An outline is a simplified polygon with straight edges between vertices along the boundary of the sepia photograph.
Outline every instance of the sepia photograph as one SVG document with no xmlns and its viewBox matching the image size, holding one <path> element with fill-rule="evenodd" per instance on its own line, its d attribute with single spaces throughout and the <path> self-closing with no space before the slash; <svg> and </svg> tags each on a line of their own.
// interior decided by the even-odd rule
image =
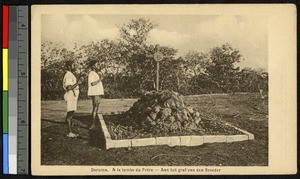
<svg viewBox="0 0 300 179">
<path fill-rule="evenodd" d="M 199 6 L 183 6 L 181 13 L 176 12 L 175 5 L 152 12 L 157 6 L 149 7 L 142 6 L 124 7 L 127 11 L 118 13 L 104 13 L 115 6 L 92 8 L 81 6 L 65 6 L 59 6 L 63 13 L 52 11 L 55 6 L 48 6 L 50 13 L 41 13 L 42 6 L 33 7 L 39 12 L 38 42 L 35 46 L 37 71 L 39 77 L 38 84 L 33 80 L 38 96 L 32 93 L 32 98 L 39 97 L 39 107 L 35 133 L 40 137 L 35 139 L 39 143 L 33 148 L 39 148 L 37 164 L 42 167 L 85 166 L 93 174 L 103 175 L 112 174 L 187 174 L 221 174 L 223 167 L 270 167 L 270 107 L 269 103 L 270 89 L 270 33 L 270 18 L 268 14 L 260 13 L 218 13 L 198 13 Z M 131 9 L 136 9 L 138 13 L 132 13 Z M 190 13 L 186 10 L 193 7 Z M 122 9 L 122 5 L 115 8 Z M 147 10 L 142 12 L 139 8 Z"/>
</svg>

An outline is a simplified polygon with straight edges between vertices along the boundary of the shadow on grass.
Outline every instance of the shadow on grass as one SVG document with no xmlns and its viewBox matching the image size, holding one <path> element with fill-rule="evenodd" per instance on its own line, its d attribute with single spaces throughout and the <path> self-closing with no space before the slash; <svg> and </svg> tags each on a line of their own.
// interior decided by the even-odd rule
<svg viewBox="0 0 300 179">
<path fill-rule="evenodd" d="M 77 113 L 74 115 L 74 119 L 78 121 L 82 124 L 88 127 L 85 128 L 87 129 L 89 134 L 89 138 L 88 140 L 90 145 L 96 147 L 98 147 L 102 149 L 105 149 L 105 140 L 104 135 L 101 129 L 101 125 L 99 121 L 99 119 L 96 120 L 96 127 L 92 129 L 89 129 L 89 128 L 91 125 L 92 121 L 92 117 L 90 113 Z M 98 118 L 98 116 L 96 117 Z"/>
<path fill-rule="evenodd" d="M 99 128 L 101 127 L 98 127 L 92 130 L 89 130 L 89 144 L 92 146 L 97 147 L 103 149 L 105 149 L 105 140 L 104 135 L 101 129 Z"/>
<path fill-rule="evenodd" d="M 78 131 L 76 132 L 79 132 L 80 136 L 79 138 L 84 140 L 88 141 L 91 146 L 96 147 L 103 149 L 105 149 L 105 140 L 103 132 L 102 132 L 99 120 L 97 120 L 96 127 L 92 129 L 89 129 L 90 126 L 92 122 L 92 117 L 90 113 L 75 113 L 74 116 L 74 129 L 75 127 Z M 48 119 L 42 119 L 43 122 L 48 122 L 54 124 L 56 124 L 55 125 L 51 127 L 58 128 L 55 126 L 60 125 L 58 126 L 65 125 L 67 129 L 67 123 L 65 120 L 59 121 L 52 120 Z M 56 130 L 48 129 L 49 130 L 50 130 L 52 134 L 56 133 L 54 131 Z M 83 137 L 86 132 L 88 133 L 88 137 Z M 62 134 L 57 134 L 60 135 Z"/>
<path fill-rule="evenodd" d="M 86 126 L 90 126 L 92 121 L 92 117 L 90 113 L 75 113 L 74 116 L 74 120 L 76 120 L 80 122 L 82 124 Z"/>
</svg>

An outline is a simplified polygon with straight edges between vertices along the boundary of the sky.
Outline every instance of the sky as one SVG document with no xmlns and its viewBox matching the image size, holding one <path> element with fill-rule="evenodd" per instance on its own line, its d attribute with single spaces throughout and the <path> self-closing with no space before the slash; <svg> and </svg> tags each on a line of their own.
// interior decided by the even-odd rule
<svg viewBox="0 0 300 179">
<path fill-rule="evenodd" d="M 118 27 L 128 23 L 132 19 L 136 19 L 141 17 L 149 19 L 159 25 L 150 32 L 149 38 L 147 43 L 152 44 L 159 44 L 169 46 L 178 50 L 177 57 L 184 56 L 189 50 L 206 53 L 212 48 L 228 42 L 235 48 L 239 49 L 244 59 L 238 66 L 242 67 L 261 68 L 268 72 L 268 26 L 266 17 L 256 16 L 223 16 L 201 15 L 93 15 L 71 15 L 73 14 L 63 15 L 48 14 L 42 16 L 42 40 L 49 40 L 55 42 L 63 42 L 68 48 L 72 48 L 76 42 L 79 45 L 85 45 L 92 41 L 99 41 L 103 39 L 109 39 L 113 40 L 119 38 L 119 34 Z"/>
</svg>

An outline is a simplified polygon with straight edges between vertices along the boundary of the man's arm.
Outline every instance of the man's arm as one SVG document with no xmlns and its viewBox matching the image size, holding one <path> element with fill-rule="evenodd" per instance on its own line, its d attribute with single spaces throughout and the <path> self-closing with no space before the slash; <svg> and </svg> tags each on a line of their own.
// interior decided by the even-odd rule
<svg viewBox="0 0 300 179">
<path fill-rule="evenodd" d="M 99 80 L 92 82 L 91 83 L 92 86 L 94 86 L 101 82 L 102 78 L 103 79 L 102 75 L 99 75 Z"/>
<path fill-rule="evenodd" d="M 100 84 L 101 79 L 98 80 L 93 82 L 92 81 L 91 85 L 94 86 L 98 84 L 99 82 Z"/>
<path fill-rule="evenodd" d="M 82 77 L 80 78 L 79 79 L 77 83 L 73 85 L 69 85 L 66 87 L 67 91 L 73 90 L 74 89 L 83 82 L 83 78 Z"/>
<path fill-rule="evenodd" d="M 73 90 L 74 89 L 79 85 L 77 81 L 77 83 L 73 85 L 70 85 L 66 87 L 67 91 Z"/>
</svg>

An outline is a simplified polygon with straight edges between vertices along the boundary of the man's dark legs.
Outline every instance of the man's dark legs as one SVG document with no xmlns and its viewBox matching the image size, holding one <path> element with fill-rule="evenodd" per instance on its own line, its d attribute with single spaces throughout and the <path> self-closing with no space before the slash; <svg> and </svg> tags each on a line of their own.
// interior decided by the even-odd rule
<svg viewBox="0 0 300 179">
<path fill-rule="evenodd" d="M 99 102 L 96 98 L 95 100 L 96 97 L 93 96 L 92 99 L 93 104 L 92 117 L 92 126 L 91 124 L 90 129 L 94 128 L 96 125 L 96 121 L 99 108 Z"/>
<path fill-rule="evenodd" d="M 77 135 L 72 132 L 72 128 L 73 122 L 72 120 L 74 115 L 74 111 L 70 111 L 68 112 L 67 113 L 66 120 L 68 124 L 68 135 L 66 136 L 71 137 L 76 137 Z"/>
</svg>

